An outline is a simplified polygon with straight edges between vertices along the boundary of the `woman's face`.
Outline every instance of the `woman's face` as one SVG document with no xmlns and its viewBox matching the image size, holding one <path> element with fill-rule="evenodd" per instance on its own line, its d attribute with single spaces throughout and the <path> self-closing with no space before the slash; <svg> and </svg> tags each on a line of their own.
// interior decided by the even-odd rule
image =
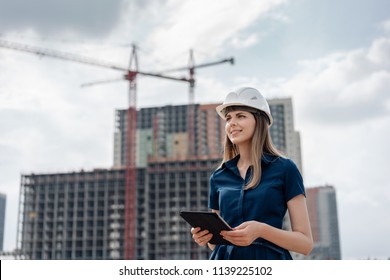
<svg viewBox="0 0 390 280">
<path fill-rule="evenodd" d="M 252 113 L 245 111 L 238 110 L 230 112 L 226 115 L 226 120 L 225 131 L 228 137 L 233 144 L 237 145 L 250 144 L 255 130 L 256 122 L 255 118 Z"/>
</svg>

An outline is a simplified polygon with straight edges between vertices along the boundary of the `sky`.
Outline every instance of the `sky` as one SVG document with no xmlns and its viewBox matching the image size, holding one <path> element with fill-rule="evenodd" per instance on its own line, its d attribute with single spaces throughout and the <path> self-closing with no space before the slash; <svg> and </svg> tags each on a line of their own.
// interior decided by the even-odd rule
<svg viewBox="0 0 390 280">
<path fill-rule="evenodd" d="M 194 51 L 195 64 L 211 62 L 231 57 L 235 58 L 235 65 L 223 64 L 196 70 L 195 103 L 221 103 L 228 92 L 235 88 L 246 85 L 258 88 L 266 98 L 293 98 L 295 130 L 300 131 L 304 179 L 306 187 L 333 185 L 336 190 L 342 259 L 388 259 L 390 255 L 390 182 L 387 175 L 389 171 L 390 109 L 390 2 L 383 0 L 274 0 L 262 1 L 256 0 L 192 1 L 168 0 L 164 1 L 86 0 L 53 1 L 45 0 L 0 0 L 0 39 L 63 52 L 107 62 L 124 67 L 128 67 L 132 43 L 136 44 L 140 71 L 157 72 L 188 65 L 190 48 Z M 113 164 L 114 109 L 125 109 L 128 104 L 128 82 L 119 80 L 124 74 L 119 71 L 0 48 L 0 192 L 7 195 L 4 251 L 16 249 L 16 239 L 20 181 L 21 174 L 67 172 L 101 167 L 108 168 Z M 137 81 L 137 108 L 145 107 L 184 104 L 188 103 L 188 83 L 138 76 Z M 85 83 L 113 79 L 117 81 L 86 87 L 80 87 Z M 187 76 L 188 72 L 171 72 L 176 77 Z"/>
</svg>

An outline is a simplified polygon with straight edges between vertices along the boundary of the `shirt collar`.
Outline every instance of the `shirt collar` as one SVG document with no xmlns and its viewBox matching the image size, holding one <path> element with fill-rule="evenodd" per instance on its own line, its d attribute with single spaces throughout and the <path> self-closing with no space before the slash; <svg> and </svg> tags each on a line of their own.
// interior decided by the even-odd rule
<svg viewBox="0 0 390 280">
<path fill-rule="evenodd" d="M 240 157 L 239 153 L 237 156 L 227 161 L 222 164 L 222 167 L 225 167 L 229 169 L 235 168 Z M 262 165 L 268 165 L 274 161 L 277 157 L 273 155 L 266 153 L 262 155 L 261 161 Z"/>
<path fill-rule="evenodd" d="M 240 157 L 239 153 L 238 155 L 231 159 L 223 163 L 222 167 L 227 167 L 225 168 L 231 169 L 237 166 L 237 163 Z"/>
<path fill-rule="evenodd" d="M 273 155 L 266 153 L 264 154 L 263 155 L 261 160 L 262 164 L 268 165 L 274 161 L 274 160 L 278 157 Z"/>
</svg>

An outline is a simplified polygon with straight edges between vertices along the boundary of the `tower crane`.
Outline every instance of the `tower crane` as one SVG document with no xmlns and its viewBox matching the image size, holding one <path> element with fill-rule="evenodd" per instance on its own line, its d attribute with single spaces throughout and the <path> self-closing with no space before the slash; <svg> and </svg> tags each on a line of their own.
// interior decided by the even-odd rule
<svg viewBox="0 0 390 280">
<path fill-rule="evenodd" d="M 190 49 L 188 66 L 176 68 L 169 69 L 161 71 L 155 74 L 159 75 L 163 75 L 162 73 L 176 72 L 188 70 L 188 77 L 186 80 L 189 84 L 189 97 L 188 116 L 187 120 L 188 134 L 188 155 L 192 156 L 196 154 L 195 147 L 195 129 L 194 125 L 195 113 L 194 99 L 195 83 L 195 69 L 207 67 L 216 65 L 226 63 L 234 64 L 234 58 L 232 57 L 215 61 L 196 65 L 194 61 L 194 56 L 193 51 L 194 50 Z M 82 86 L 90 86 L 98 84 L 122 80 L 123 79 L 112 79 L 83 84 Z M 135 59 L 136 69 L 138 68 L 137 63 L 137 58 L 135 50 L 136 47 L 133 44 L 133 50 L 132 55 Z M 126 76 L 125 79 L 129 79 Z M 129 84 L 131 85 L 131 80 Z M 131 66 L 131 60 L 130 63 Z"/>
<path fill-rule="evenodd" d="M 196 65 L 194 61 L 194 56 L 193 51 L 194 50 L 190 49 L 189 62 L 187 67 L 183 67 L 170 69 L 162 71 L 164 73 L 181 71 L 188 70 L 189 94 L 189 100 L 187 125 L 189 133 L 188 155 L 192 156 L 196 154 L 195 149 L 195 128 L 194 126 L 195 120 L 194 92 L 195 90 L 195 69 L 207 67 L 229 62 L 230 64 L 234 64 L 234 58 L 232 57 L 224 59 L 217 61 L 200 64 Z"/>
<path fill-rule="evenodd" d="M 166 79 L 174 81 L 189 82 L 189 114 L 188 118 L 189 124 L 189 142 L 192 147 L 189 151 L 190 155 L 194 155 L 194 150 L 193 146 L 194 140 L 194 104 L 195 69 L 219 64 L 227 62 L 234 63 L 234 58 L 227 59 L 198 65 L 194 65 L 193 50 L 190 51 L 189 66 L 157 72 L 146 72 L 138 70 L 138 59 L 135 45 L 133 44 L 128 67 L 115 64 L 70 53 L 23 44 L 2 39 L 0 39 L 0 48 L 5 48 L 13 50 L 35 54 L 39 56 L 43 56 L 76 62 L 89 65 L 120 71 L 124 73 L 122 80 L 129 80 L 129 94 L 128 98 L 129 104 L 127 112 L 127 137 L 126 168 L 125 191 L 125 217 L 124 240 L 124 259 L 135 259 L 136 229 L 136 168 L 136 129 L 137 119 L 136 102 L 137 92 L 136 77 L 140 75 Z M 161 73 L 189 70 L 189 76 L 175 77 Z"/>
</svg>

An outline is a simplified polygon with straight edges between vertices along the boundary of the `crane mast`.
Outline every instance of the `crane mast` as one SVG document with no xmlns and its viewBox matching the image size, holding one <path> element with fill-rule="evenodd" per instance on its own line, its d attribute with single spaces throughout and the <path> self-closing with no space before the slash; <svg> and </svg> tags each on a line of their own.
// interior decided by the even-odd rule
<svg viewBox="0 0 390 280">
<path fill-rule="evenodd" d="M 227 63 L 234 64 L 234 58 L 232 57 L 226 59 L 218 60 L 220 61 L 209 62 L 197 65 L 195 64 L 193 51 L 194 50 L 190 49 L 188 66 L 186 67 L 175 68 L 162 71 L 163 73 L 176 72 L 181 71 L 188 70 L 189 96 L 189 103 L 187 116 L 188 138 L 188 156 L 192 156 L 196 155 L 195 138 L 195 107 L 194 100 L 195 78 L 195 69 L 218 65 L 219 64 Z"/>
<path fill-rule="evenodd" d="M 196 154 L 195 148 L 196 150 L 195 143 L 195 114 L 194 93 L 195 81 L 194 77 L 195 73 L 194 62 L 193 50 L 191 48 L 190 53 L 188 70 L 189 68 L 189 100 L 187 124 L 188 130 L 188 156 L 192 156 Z"/>
<path fill-rule="evenodd" d="M 133 43 L 128 67 L 64 52 L 32 46 L 0 39 L 0 48 L 5 48 L 23 52 L 31 53 L 40 56 L 45 56 L 114 70 L 124 72 L 123 79 L 128 80 L 129 84 L 127 119 L 127 125 L 126 162 L 125 166 L 126 170 L 125 187 L 125 212 L 124 245 L 124 259 L 136 259 L 136 235 L 137 195 L 136 152 L 136 146 L 137 112 L 136 106 L 137 96 L 137 88 L 136 79 L 138 75 L 147 76 L 166 79 L 174 81 L 189 82 L 189 106 L 188 110 L 189 148 L 188 154 L 192 156 L 196 154 L 194 143 L 195 133 L 194 123 L 195 113 L 194 97 L 195 79 L 195 69 L 211 66 L 228 62 L 234 64 L 234 58 L 196 65 L 194 64 L 193 50 L 190 50 L 189 62 L 188 66 L 159 72 L 149 72 L 139 71 L 138 66 L 137 48 Z M 167 75 L 164 73 L 182 71 L 189 70 L 189 77 L 176 77 Z"/>
<path fill-rule="evenodd" d="M 128 75 L 129 85 L 129 105 L 127 113 L 127 135 L 126 156 L 126 165 L 125 188 L 125 210 L 124 249 L 124 259 L 136 259 L 135 253 L 136 249 L 136 219 L 137 207 L 136 209 L 137 201 L 137 190 L 136 186 L 137 182 L 136 163 L 136 126 L 137 122 L 136 99 L 136 91 L 137 87 L 136 80 L 136 75 Z M 134 74 L 138 71 L 138 59 L 135 45 L 133 43 L 129 63 L 129 69 L 133 69 Z"/>
</svg>

